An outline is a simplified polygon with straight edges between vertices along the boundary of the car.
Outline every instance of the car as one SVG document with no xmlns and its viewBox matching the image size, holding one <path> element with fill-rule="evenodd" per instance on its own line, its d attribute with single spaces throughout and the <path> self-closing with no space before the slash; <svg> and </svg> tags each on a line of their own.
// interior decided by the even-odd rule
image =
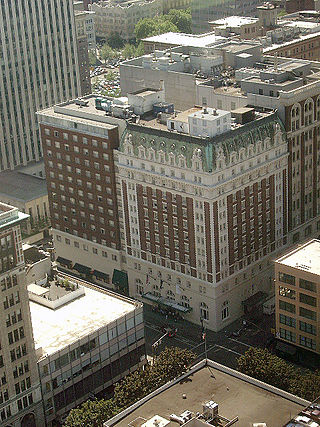
<svg viewBox="0 0 320 427">
<path fill-rule="evenodd" d="M 162 328 L 162 332 L 165 333 L 167 333 L 168 337 L 171 338 L 176 336 L 178 330 L 176 329 L 178 328 L 173 328 L 169 326 L 163 326 Z"/>
</svg>

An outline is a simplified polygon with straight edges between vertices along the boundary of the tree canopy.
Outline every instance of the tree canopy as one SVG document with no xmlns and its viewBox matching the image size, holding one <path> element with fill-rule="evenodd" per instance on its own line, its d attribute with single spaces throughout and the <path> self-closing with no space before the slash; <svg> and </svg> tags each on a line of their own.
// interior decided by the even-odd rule
<svg viewBox="0 0 320 427">
<path fill-rule="evenodd" d="M 135 34 L 137 41 L 147 37 L 162 34 L 168 32 L 178 32 L 191 33 L 191 14 L 190 9 L 186 10 L 179 10 L 173 9 L 166 15 L 160 15 L 153 18 L 143 18 L 136 24 L 135 29 Z"/>
<path fill-rule="evenodd" d="M 101 59 L 107 62 L 107 60 L 112 59 L 115 57 L 115 51 L 110 47 L 108 43 L 105 43 L 102 47 L 100 51 L 100 55 Z"/>
<path fill-rule="evenodd" d="M 187 33 L 191 33 L 192 31 L 192 26 L 191 11 L 190 9 L 184 10 L 171 9 L 168 15 L 167 15 L 169 20 L 177 27 L 180 32 Z"/>
<path fill-rule="evenodd" d="M 115 32 L 111 33 L 107 40 L 108 45 L 113 49 L 121 49 L 124 45 L 124 39 L 122 38 L 118 32 Z"/>
<path fill-rule="evenodd" d="M 71 410 L 68 416 L 64 425 L 66 427 L 102 427 L 103 422 L 115 415 L 119 410 L 114 404 L 113 400 L 105 400 L 101 399 L 103 400 L 91 401 L 89 400 L 85 402 L 78 408 Z"/>
<path fill-rule="evenodd" d="M 286 362 L 282 359 L 272 354 L 267 349 L 254 348 L 250 348 L 245 354 L 238 359 L 238 370 L 243 373 L 274 386 L 282 389 L 307 400 L 311 401 L 320 395 L 320 371 L 311 372 L 307 372 L 296 367 Z"/>
</svg>

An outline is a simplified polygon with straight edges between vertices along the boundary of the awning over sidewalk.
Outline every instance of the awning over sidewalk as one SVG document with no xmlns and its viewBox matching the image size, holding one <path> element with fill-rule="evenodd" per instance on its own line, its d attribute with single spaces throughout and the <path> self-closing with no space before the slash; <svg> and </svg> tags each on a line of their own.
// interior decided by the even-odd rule
<svg viewBox="0 0 320 427">
<path fill-rule="evenodd" d="M 101 272 L 97 270 L 94 270 L 93 275 L 100 279 L 106 280 L 109 279 L 109 275 L 108 275 L 105 273 Z"/>
<path fill-rule="evenodd" d="M 171 308 L 172 309 L 183 313 L 187 313 L 191 311 L 193 309 L 190 307 L 185 307 L 172 300 L 164 298 L 165 297 L 158 297 L 149 292 L 146 293 L 141 296 L 146 299 L 154 302 L 167 308 Z"/>
<path fill-rule="evenodd" d="M 112 283 L 118 286 L 122 289 L 128 289 L 128 278 L 127 273 L 116 269 L 114 269 L 112 280 Z"/>
<path fill-rule="evenodd" d="M 56 261 L 62 265 L 66 266 L 68 267 L 72 265 L 72 261 L 62 257 L 58 256 L 56 260 Z"/>
<path fill-rule="evenodd" d="M 78 263 L 76 263 L 73 268 L 73 269 L 77 271 L 81 274 L 83 274 L 88 275 L 92 273 L 92 269 L 88 267 Z"/>
</svg>

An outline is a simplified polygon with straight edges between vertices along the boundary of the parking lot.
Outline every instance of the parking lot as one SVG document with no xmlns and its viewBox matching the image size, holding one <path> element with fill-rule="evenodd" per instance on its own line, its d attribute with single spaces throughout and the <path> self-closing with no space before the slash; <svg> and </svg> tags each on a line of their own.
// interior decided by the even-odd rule
<svg viewBox="0 0 320 427">
<path fill-rule="evenodd" d="M 95 69 L 90 71 L 91 81 L 93 92 L 100 95 L 115 97 L 119 97 L 121 93 L 120 88 L 120 78 L 119 69 L 112 65 L 111 66 L 105 67 L 100 66 L 95 68 Z"/>
</svg>

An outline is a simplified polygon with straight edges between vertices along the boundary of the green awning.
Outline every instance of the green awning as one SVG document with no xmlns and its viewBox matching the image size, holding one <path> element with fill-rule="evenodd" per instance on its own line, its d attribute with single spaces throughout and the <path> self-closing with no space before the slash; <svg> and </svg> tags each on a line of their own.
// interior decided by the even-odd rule
<svg viewBox="0 0 320 427">
<path fill-rule="evenodd" d="M 97 270 L 94 270 L 93 275 L 97 277 L 98 278 L 106 280 L 109 278 L 109 277 L 110 276 L 105 273 L 101 272 Z"/>
<path fill-rule="evenodd" d="M 149 292 L 144 294 L 143 293 L 142 297 L 148 300 L 155 302 L 160 305 L 164 306 L 183 313 L 187 313 L 191 311 L 193 309 L 190 307 L 185 307 L 174 301 L 163 297 L 158 297 Z"/>
<path fill-rule="evenodd" d="M 88 275 L 92 273 L 92 269 L 88 267 L 78 263 L 76 263 L 73 268 L 73 269 L 77 271 L 81 274 L 83 274 Z"/>
<path fill-rule="evenodd" d="M 113 284 L 118 286 L 122 289 L 128 289 L 128 278 L 127 273 L 116 269 L 114 269 L 112 280 L 112 282 Z"/>
<path fill-rule="evenodd" d="M 56 261 L 62 265 L 69 266 L 72 264 L 72 261 L 59 256 L 58 256 Z"/>
</svg>

